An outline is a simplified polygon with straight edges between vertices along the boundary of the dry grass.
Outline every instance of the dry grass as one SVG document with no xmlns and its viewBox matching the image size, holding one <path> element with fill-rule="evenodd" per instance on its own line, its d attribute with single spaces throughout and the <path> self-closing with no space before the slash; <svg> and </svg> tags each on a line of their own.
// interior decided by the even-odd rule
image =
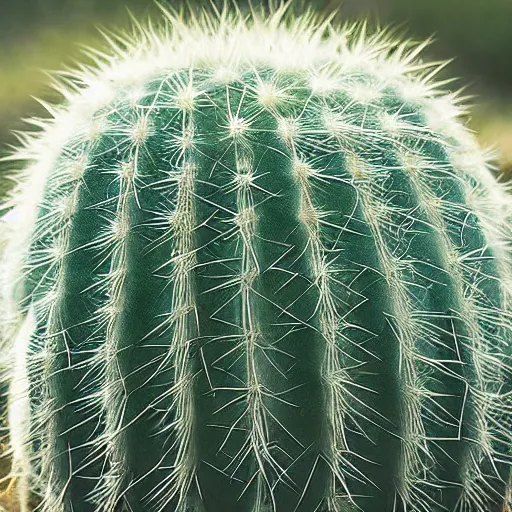
<svg viewBox="0 0 512 512">
<path fill-rule="evenodd" d="M 16 498 L 15 485 L 15 481 L 11 480 L 4 480 L 9 473 L 10 467 L 10 462 L 8 458 L 4 456 L 5 457 L 0 457 L 0 483 L 0 507 L 0 512 L 19 512 L 19 507 Z M 0 442 L 0 454 L 5 451 L 5 445 Z"/>
</svg>

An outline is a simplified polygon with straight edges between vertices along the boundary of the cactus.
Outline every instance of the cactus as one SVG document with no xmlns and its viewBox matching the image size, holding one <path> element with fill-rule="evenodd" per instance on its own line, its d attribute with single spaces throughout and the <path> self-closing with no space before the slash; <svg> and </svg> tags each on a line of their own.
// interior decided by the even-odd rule
<svg viewBox="0 0 512 512">
<path fill-rule="evenodd" d="M 444 92 L 434 77 L 444 64 L 422 62 L 418 56 L 426 44 L 396 41 L 392 31 L 369 32 L 363 24 L 341 26 L 308 10 L 297 16 L 282 3 L 267 16 L 253 8 L 248 17 L 227 4 L 184 20 L 181 13 L 163 9 L 162 26 L 134 24 L 133 35 L 108 35 L 112 54 L 94 53 L 95 64 L 55 77 L 64 104 L 47 108 L 52 118 L 31 120 L 41 130 L 21 136 L 20 146 L 7 159 L 27 161 L 4 208 L 2 277 L 4 372 L 9 385 L 9 431 L 13 470 L 24 511 L 31 493 L 39 496 L 41 512 L 137 511 L 224 512 L 500 512 L 510 501 L 512 365 L 510 361 L 512 273 L 509 224 L 512 217 L 507 187 L 492 175 L 491 153 L 481 150 L 459 117 L 466 112 L 459 92 Z"/>
</svg>

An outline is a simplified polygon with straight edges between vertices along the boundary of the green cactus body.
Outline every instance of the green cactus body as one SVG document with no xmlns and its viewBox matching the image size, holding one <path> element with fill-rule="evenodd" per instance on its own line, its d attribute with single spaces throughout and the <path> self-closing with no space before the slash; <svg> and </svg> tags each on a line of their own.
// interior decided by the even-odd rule
<svg viewBox="0 0 512 512">
<path fill-rule="evenodd" d="M 61 86 L 68 101 L 43 126 L 12 158 L 30 160 L 7 206 L 16 205 L 18 218 L 4 224 L 4 331 L 10 383 L 10 437 L 23 507 L 30 491 L 40 494 L 42 512 L 130 511 L 351 512 L 500 512 L 507 501 L 511 459 L 510 252 L 507 242 L 511 207 L 505 188 L 492 177 L 485 156 L 459 121 L 455 95 L 439 95 L 431 80 L 431 67 L 416 63 L 416 50 L 382 35 L 366 36 L 364 30 L 321 23 L 311 14 L 285 20 L 282 6 L 263 22 L 256 14 L 250 22 L 225 10 L 214 24 L 209 17 L 188 26 L 168 12 L 170 34 L 140 28 L 133 44 L 78 76 L 80 87 Z"/>
</svg>

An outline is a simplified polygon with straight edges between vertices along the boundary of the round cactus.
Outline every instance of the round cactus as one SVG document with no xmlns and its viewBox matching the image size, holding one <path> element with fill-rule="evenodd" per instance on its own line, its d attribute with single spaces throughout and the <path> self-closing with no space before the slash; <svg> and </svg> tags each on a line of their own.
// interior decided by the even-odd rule
<svg viewBox="0 0 512 512">
<path fill-rule="evenodd" d="M 424 46 L 395 40 L 390 32 L 368 33 L 363 24 L 339 27 L 309 10 L 296 16 L 283 4 L 266 16 L 252 8 L 248 17 L 231 7 L 207 10 L 185 22 L 179 13 L 164 10 L 161 27 L 134 25 L 134 34 L 109 37 L 113 55 L 95 54 L 96 64 L 59 77 L 63 105 L 47 107 L 53 118 L 32 120 L 41 130 L 27 135 L 10 159 L 27 161 L 4 208 L 2 278 L 4 365 L 9 388 L 9 434 L 13 466 L 23 510 L 31 493 L 38 495 L 42 512 L 441 512 L 501 512 L 508 504 L 512 440 L 511 288 L 512 276 L 510 240 L 511 204 L 506 188 L 492 175 L 489 154 L 481 150 L 458 117 L 464 113 L 459 93 L 443 93 L 432 77 L 443 65 L 423 63 L 417 56 Z"/>
</svg>

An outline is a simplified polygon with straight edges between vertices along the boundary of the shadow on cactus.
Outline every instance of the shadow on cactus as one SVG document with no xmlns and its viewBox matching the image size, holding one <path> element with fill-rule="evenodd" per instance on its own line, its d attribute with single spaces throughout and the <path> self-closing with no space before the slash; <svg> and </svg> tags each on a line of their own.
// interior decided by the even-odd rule
<svg viewBox="0 0 512 512">
<path fill-rule="evenodd" d="M 337 26 L 309 10 L 299 15 L 284 3 L 267 14 L 253 7 L 247 17 L 227 3 L 220 12 L 213 7 L 185 21 L 179 13 L 163 10 L 161 25 L 135 26 L 131 35 L 110 36 L 111 54 L 96 54 L 96 65 L 58 76 L 64 104 L 48 107 L 52 119 L 31 121 L 41 130 L 26 135 L 9 159 L 27 161 L 3 209 L 2 312 L 4 378 L 8 384 L 10 455 L 22 512 L 33 494 L 43 512 L 397 512 L 401 511 L 500 512 L 510 503 L 511 425 L 511 200 L 504 185 L 493 176 L 489 155 L 480 149 L 459 118 L 464 112 L 458 93 L 443 93 L 433 78 L 441 66 L 421 62 L 418 55 L 425 45 L 396 41 L 390 31 L 368 33 L 364 25 Z"/>
</svg>

